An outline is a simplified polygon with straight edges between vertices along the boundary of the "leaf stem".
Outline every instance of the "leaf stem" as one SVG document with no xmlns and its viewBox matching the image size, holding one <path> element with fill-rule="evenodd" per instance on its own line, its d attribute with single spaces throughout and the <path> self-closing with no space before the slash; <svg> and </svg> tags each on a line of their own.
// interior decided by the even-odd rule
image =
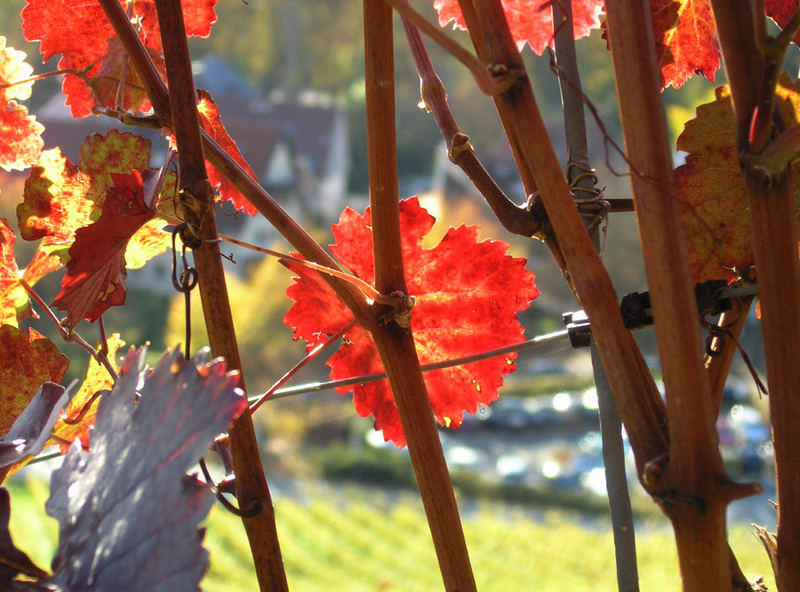
<svg viewBox="0 0 800 592">
<path fill-rule="evenodd" d="M 18 281 L 28 294 L 43 311 L 57 329 L 62 339 L 67 342 L 76 344 L 86 351 L 100 364 L 105 368 L 113 380 L 117 381 L 117 374 L 107 356 L 100 352 L 79 335 L 74 329 L 70 331 L 65 329 L 58 318 L 52 310 L 27 281 L 23 278 L 19 278 Z"/>
<path fill-rule="evenodd" d="M 76 76 L 82 76 L 86 74 L 86 69 L 79 70 L 71 69 L 62 69 L 39 74 L 23 79 L 0 84 L 0 89 L 10 88 L 11 87 L 24 84 L 33 83 L 40 80 L 48 78 L 68 74 L 72 74 Z"/>
<path fill-rule="evenodd" d="M 473 55 L 457 42 L 445 34 L 441 28 L 431 23 L 422 15 L 411 7 L 407 0 L 383 0 L 392 6 L 402 17 L 405 28 L 407 23 L 416 29 L 423 32 L 452 56 L 469 69 L 481 91 L 490 96 L 496 94 L 498 90 L 489 74 L 479 59 Z"/>
<path fill-rule="evenodd" d="M 776 38 L 766 38 L 762 48 L 764 59 L 763 77 L 761 83 L 761 90 L 758 103 L 753 113 L 749 136 L 750 151 L 756 154 L 760 153 L 770 142 L 773 134 L 773 121 L 776 97 L 775 91 L 787 49 L 800 29 L 800 6 L 795 11 L 787 24 Z"/>
<path fill-rule="evenodd" d="M 348 273 L 303 259 L 295 256 L 259 246 L 243 241 L 222 233 L 218 233 L 218 238 L 226 242 L 233 244 L 280 259 L 282 261 L 290 261 L 321 273 L 335 277 L 351 284 L 358 288 L 365 297 L 373 301 L 382 301 L 382 295 L 370 284 L 358 277 Z"/>
<path fill-rule="evenodd" d="M 313 348 L 297 363 L 271 386 L 268 390 L 253 401 L 250 406 L 251 415 L 265 402 L 271 398 L 280 387 L 291 379 L 300 370 L 321 353 L 333 345 L 350 329 L 355 325 L 355 321 L 352 321 L 329 338 L 323 343 L 319 344 Z"/>
</svg>

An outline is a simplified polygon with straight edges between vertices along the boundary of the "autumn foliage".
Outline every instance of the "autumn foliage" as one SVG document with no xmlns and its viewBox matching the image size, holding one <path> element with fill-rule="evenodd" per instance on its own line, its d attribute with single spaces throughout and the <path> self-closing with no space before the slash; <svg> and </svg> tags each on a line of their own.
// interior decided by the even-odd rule
<svg viewBox="0 0 800 592">
<path fill-rule="evenodd" d="M 399 200 L 388 75 L 392 76 L 392 4 L 365 4 L 367 113 L 389 112 L 370 133 L 371 206 L 362 214 L 347 207 L 332 228 L 334 242 L 326 250 L 269 195 L 226 130 L 210 92 L 194 88 L 184 37 L 208 37 L 216 20 L 216 0 L 99 0 L 28 0 L 21 13 L 24 38 L 38 42 L 43 63 L 57 56 L 61 90 L 74 119 L 97 115 L 162 131 L 165 159 L 154 163 L 151 142 L 130 131 L 88 135 L 74 164 L 59 147 L 43 148 L 42 125 L 20 102 L 30 98 L 35 77 L 23 54 L 0 40 L 0 168 L 28 171 L 16 222 L 0 219 L 0 443 L 2 478 L 24 466 L 45 442 L 59 446 L 66 460 L 54 474 L 48 512 L 60 522 L 60 542 L 52 575 L 32 565 L 9 541 L 0 550 L 0 587 L 20 584 L 18 574 L 77 592 L 96 580 L 110 586 L 123 568 L 137 573 L 148 589 L 172 568 L 158 558 L 173 549 L 184 570 L 175 577 L 182 589 L 196 588 L 206 566 L 198 526 L 211 504 L 210 485 L 183 474 L 228 427 L 231 438 L 218 439 L 218 450 L 230 449 L 237 490 L 262 589 L 286 589 L 269 494 L 247 406 L 231 369 L 239 364 L 214 221 L 214 204 L 225 201 L 248 216 L 265 215 L 299 253 L 278 256 L 293 275 L 284 321 L 313 357 L 325 346 L 339 347 L 326 361 L 334 381 L 384 373 L 384 378 L 337 389 L 396 446 L 408 446 L 447 589 L 469 590 L 475 587 L 436 425 L 459 428 L 465 415 L 497 399 L 505 376 L 515 370 L 516 353 L 486 354 L 526 340 L 519 317 L 540 293 L 525 260 L 508 254 L 508 245 L 465 223 L 449 230 L 434 247 L 425 242 L 435 221 L 415 197 Z M 778 424 L 774 439 L 779 472 L 780 539 L 765 535 L 782 591 L 800 587 L 800 516 L 791 513 L 800 498 L 800 450 L 785 427 L 798 411 L 791 340 L 781 341 L 778 318 L 800 319 L 796 281 L 784 285 L 769 261 L 780 256 L 788 278 L 796 278 L 798 194 L 790 182 L 800 125 L 798 83 L 779 68 L 787 45 L 800 29 L 797 1 L 778 0 L 744 6 L 736 16 L 751 22 L 740 44 L 731 43 L 729 9 L 709 0 L 649 1 L 647 46 L 625 56 L 652 75 L 635 81 L 644 100 L 632 115 L 622 89 L 620 102 L 626 142 L 642 139 L 630 130 L 665 134 L 659 92 L 699 74 L 713 82 L 724 57 L 731 81 L 685 125 L 675 148 L 686 153 L 685 163 L 673 170 L 669 155 L 638 170 L 639 154 L 626 155 L 639 222 L 644 227 L 655 186 L 660 200 L 680 212 L 675 227 L 655 238 L 642 231 L 643 253 L 651 256 L 654 244 L 676 246 L 648 271 L 667 391 L 665 405 L 640 350 L 624 328 L 614 287 L 587 234 L 600 220 L 587 221 L 586 201 L 601 218 L 614 209 L 597 188 L 589 190 L 595 199 L 573 201 L 588 189 L 561 175 L 517 51 L 529 46 L 538 56 L 554 48 L 561 26 L 549 0 L 504 0 L 500 3 L 434 0 L 439 26 L 466 30 L 470 20 L 475 51 L 457 57 L 491 80 L 477 85 L 493 97 L 528 194 L 528 203 L 506 209 L 536 222 L 591 323 L 592 337 L 629 434 L 641 482 L 673 522 L 686 590 L 716 589 L 723 584 L 749 591 L 725 537 L 725 509 L 730 500 L 755 492 L 758 485 L 736 486 L 727 477 L 713 432 L 721 391 L 742 324 L 719 324 L 712 336 L 726 343 L 702 358 L 691 283 L 721 278 L 734 288 L 757 283 L 768 306 L 765 333 L 771 404 Z M 154 370 L 145 369 L 143 349 L 116 360 L 124 336 L 104 333 L 103 314 L 127 303 L 126 273 L 180 243 L 194 251 L 195 268 L 173 283 L 186 291 L 199 281 L 212 350 L 225 352 L 226 362 L 169 351 Z M 572 39 L 601 30 L 618 65 L 620 47 L 640 40 L 610 1 L 572 1 Z M 63 340 L 80 344 L 92 360 L 82 384 L 60 387 L 69 362 L 56 345 L 27 325 L 35 314 L 51 319 Z M 446 136 L 450 158 L 464 168 L 488 200 L 509 200 L 477 161 L 464 166 L 458 151 L 474 153 L 464 133 Z M 39 293 L 42 277 L 62 270 L 60 289 L 48 299 Z M 35 255 L 22 267 L 14 252 L 18 239 L 36 243 Z M 140 528 L 150 514 L 173 526 L 152 537 Z M 82 339 L 83 322 L 98 322 L 101 339 L 95 347 Z M 767 16 L 788 32 L 775 40 L 761 29 Z M 670 326 L 667 317 L 679 309 L 693 318 L 691 326 Z M 151 555 L 139 565 L 130 550 L 139 540 Z M 441 101 L 430 108 L 439 123 L 452 118 Z M 434 369 L 425 367 L 483 353 L 481 359 Z M 687 289 L 664 296 L 670 277 L 685 283 Z M 674 390 L 684 376 L 701 377 L 682 392 Z M 746 45 L 759 58 L 750 62 L 735 53 Z M 403 2 L 394 6 L 407 17 L 423 18 Z M 427 33 L 447 49 L 442 32 L 430 26 Z M 395 252 L 375 246 L 389 235 Z M 0 493 L 0 519 L 11 511 Z M 686 451 L 686 442 L 710 445 Z M 627 74 L 617 69 L 620 90 Z M 779 201 L 784 214 L 770 216 Z"/>
<path fill-rule="evenodd" d="M 5 38 L 0 38 L 0 84 L 7 85 L 0 94 L 0 131 L 3 139 L 0 151 L 0 165 L 6 170 L 24 170 L 36 162 L 43 146 L 43 142 L 40 136 L 44 128 L 34 117 L 29 115 L 26 107 L 18 104 L 15 100 L 24 100 L 30 98 L 32 83 L 16 84 L 29 78 L 33 71 L 32 67 L 23 61 L 26 54 L 5 46 Z"/>
<path fill-rule="evenodd" d="M 400 224 L 403 240 L 403 256 L 410 295 L 414 298 L 411 321 L 420 363 L 425 364 L 464 357 L 519 342 L 524 338 L 524 332 L 516 316 L 539 294 L 533 282 L 534 274 L 525 269 L 523 259 L 507 256 L 505 243 L 490 240 L 478 241 L 477 227 L 451 228 L 435 248 L 427 249 L 421 244 L 435 221 L 415 198 L 400 202 Z M 426 372 L 425 379 L 436 419 L 445 427 L 459 427 L 464 412 L 475 413 L 479 404 L 487 405 L 496 398 L 503 375 L 513 371 L 516 352 L 456 367 Z M 292 262 L 287 264 L 298 276 L 286 294 L 296 302 L 286 314 L 285 323 L 294 328 L 294 337 L 304 339 L 309 351 L 352 324 L 354 317 L 317 273 Z M 363 216 L 347 208 L 333 228 L 335 243 L 330 247 L 334 256 L 356 276 L 370 283 L 374 282 L 370 209 Z M 383 366 L 369 332 L 357 325 L 344 332 L 342 346 L 328 361 L 332 380 L 383 372 Z M 385 439 L 404 446 L 405 440 L 388 382 L 382 381 L 338 389 L 343 394 L 352 391 L 356 410 L 361 416 L 374 415 L 376 429 L 382 430 Z M 464 257 L 473 262 L 468 268 L 457 265 Z"/>
</svg>

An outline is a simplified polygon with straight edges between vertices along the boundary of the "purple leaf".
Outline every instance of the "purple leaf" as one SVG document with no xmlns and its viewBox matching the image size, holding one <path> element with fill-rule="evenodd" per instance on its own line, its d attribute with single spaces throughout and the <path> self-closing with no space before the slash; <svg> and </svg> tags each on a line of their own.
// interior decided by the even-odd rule
<svg viewBox="0 0 800 592">
<path fill-rule="evenodd" d="M 0 441 L 0 467 L 11 465 L 29 456 L 36 455 L 41 451 L 50 435 L 53 426 L 57 420 L 60 411 L 69 400 L 71 396 L 62 386 L 51 382 L 45 382 L 39 389 L 33 399 L 15 421 L 8 433 Z"/>
<path fill-rule="evenodd" d="M 73 443 L 61 467 L 52 473 L 51 494 L 45 510 L 59 522 L 59 545 L 53 563 L 55 574 L 51 581 L 67 592 L 90 590 L 97 592 L 165 592 L 199 590 L 199 583 L 207 567 L 207 552 L 202 546 L 203 531 L 198 528 L 214 501 L 207 486 L 185 472 L 204 454 L 217 434 L 226 431 L 233 418 L 248 404 L 235 385 L 237 376 L 226 372 L 222 361 L 207 362 L 207 355 L 199 355 L 187 362 L 177 350 L 164 355 L 154 372 L 140 373 L 146 350 L 142 349 L 127 356 L 114 389 L 99 402 L 91 450 L 84 458 L 79 442 Z"/>
</svg>

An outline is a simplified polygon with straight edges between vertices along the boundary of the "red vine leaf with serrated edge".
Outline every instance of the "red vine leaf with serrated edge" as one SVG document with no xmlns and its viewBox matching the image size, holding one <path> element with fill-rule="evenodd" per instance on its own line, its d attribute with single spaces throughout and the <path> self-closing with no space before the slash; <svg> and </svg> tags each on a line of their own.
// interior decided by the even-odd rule
<svg viewBox="0 0 800 592">
<path fill-rule="evenodd" d="M 57 253 L 66 259 L 69 247 L 74 239 L 77 230 L 90 224 L 99 217 L 106 190 L 113 185 L 112 174 L 130 174 L 133 170 L 144 169 L 148 166 L 150 151 L 150 141 L 132 134 L 111 130 L 106 136 L 95 134 L 87 137 L 82 144 L 79 167 L 72 164 L 58 148 L 43 151 L 42 156 L 36 166 L 32 168 L 23 193 L 24 201 L 16 207 L 20 233 L 26 240 L 44 239 L 33 262 L 36 273 L 41 274 L 57 269 L 60 265 L 51 255 Z"/>
<path fill-rule="evenodd" d="M 781 27 L 785 27 L 795 12 L 798 8 L 798 0 L 765 0 L 764 6 L 766 14 L 776 22 Z M 794 39 L 796 44 L 800 44 L 800 32 Z"/>
<path fill-rule="evenodd" d="M 520 49 L 527 43 L 537 55 L 541 55 L 546 47 L 554 45 L 554 31 L 551 0 L 502 0 L 504 11 L 513 37 Z M 592 30 L 600 27 L 600 18 L 604 5 L 603 0 L 576 0 L 572 2 L 573 20 L 573 29 L 575 40 L 587 36 Z M 457 0 L 435 0 L 434 7 L 438 12 L 439 24 L 443 27 L 452 22 L 454 27 L 466 30 L 466 25 Z"/>
<path fill-rule="evenodd" d="M 36 166 L 32 168 L 26 181 L 23 195 L 24 201 L 17 206 L 17 213 L 20 234 L 26 240 L 31 241 L 46 237 L 53 243 L 64 242 L 73 238 L 76 229 L 88 223 L 93 204 L 86 196 L 91 187 L 91 176 L 80 174 L 79 168 L 70 162 L 59 147 L 43 151 Z"/>
<path fill-rule="evenodd" d="M 657 57 L 662 79 L 662 89 L 671 86 L 679 89 L 693 74 L 698 73 L 713 81 L 720 64 L 720 52 L 716 37 L 713 14 L 708 0 L 650 0 Z"/>
<path fill-rule="evenodd" d="M 73 241 L 75 231 L 97 218 L 107 189 L 113 185 L 112 174 L 129 174 L 134 170 L 141 170 L 148 167 L 150 155 L 150 141 L 130 133 L 112 130 L 105 135 L 94 134 L 87 137 L 81 146 L 79 167 L 72 164 L 58 147 L 44 151 L 39 162 L 32 168 L 23 193 L 24 201 L 17 208 L 20 233 L 27 240 L 35 240 L 44 237 L 51 243 L 64 243 Z"/>
<path fill-rule="evenodd" d="M 59 352 L 56 346 L 46 338 L 32 329 L 28 331 L 4 324 L 0 329 L 0 434 L 6 434 L 16 419 L 25 408 L 36 393 L 42 383 L 49 381 L 57 383 L 61 381 L 69 365 L 69 359 Z"/>
<path fill-rule="evenodd" d="M 109 189 L 103 202 L 101 215 L 97 222 L 76 231 L 75 240 L 69 251 L 70 260 L 67 266 L 67 272 L 62 281 L 61 290 L 54 301 L 56 306 L 68 313 L 63 325 L 70 330 L 83 319 L 92 321 L 98 318 L 111 306 L 124 304 L 126 296 L 124 281 L 126 274 L 125 250 L 131 238 L 142 226 L 156 215 L 155 209 L 145 202 L 144 197 L 142 173 L 136 170 L 131 174 L 111 174 L 115 185 Z M 152 169 L 144 172 L 153 175 L 158 173 Z"/>
<path fill-rule="evenodd" d="M 698 106 L 696 118 L 688 122 L 678 139 L 677 149 L 688 152 L 685 164 L 676 168 L 681 214 L 687 240 L 690 266 L 693 278 L 697 282 L 713 279 L 735 280 L 742 277 L 752 279 L 751 268 L 754 262 L 751 245 L 750 222 L 736 139 L 735 119 L 728 86 L 717 88 L 716 101 Z M 776 90 L 778 97 L 776 104 L 783 122 L 790 127 L 800 123 L 800 88 L 784 73 L 780 78 Z M 795 189 L 795 200 L 800 213 L 800 190 Z"/>
<path fill-rule="evenodd" d="M 116 84 L 108 84 L 107 76 L 120 80 L 123 62 L 127 60 L 117 42 L 113 41 L 115 33 L 99 4 L 95 2 L 75 2 L 71 0 L 28 0 L 22 12 L 24 36 L 29 41 L 39 41 L 44 62 L 61 53 L 58 69 L 74 71 L 65 76 L 62 89 L 75 118 L 89 116 L 93 106 L 116 107 Z M 122 4 L 129 12 L 139 31 L 140 38 L 152 57 L 162 53 L 154 0 L 122 0 Z M 207 36 L 216 17 L 215 8 L 216 0 L 185 0 L 182 4 L 188 36 Z M 151 107 L 143 92 L 126 92 L 122 108 L 133 111 L 146 111 Z M 137 78 L 129 64 L 126 68 L 128 84 L 136 84 Z M 163 76 L 163 60 L 158 57 L 155 61 Z"/>
<path fill-rule="evenodd" d="M 203 128 L 218 145 L 256 181 L 257 177 L 242 155 L 237 146 L 224 127 L 220 119 L 219 111 L 209 93 L 200 89 L 198 93 L 200 99 L 198 105 L 198 111 Z M 224 177 L 207 161 L 206 167 L 210 183 L 215 187 L 223 201 L 230 201 L 236 209 L 242 210 L 253 217 L 257 212 L 256 208 Z"/>
<path fill-rule="evenodd" d="M 5 219 L 0 218 L 0 325 L 9 325 L 18 326 L 19 322 L 31 315 L 31 311 L 28 294 L 19 282 L 19 271 L 14 250 L 15 235 Z"/>
<path fill-rule="evenodd" d="M 44 275 L 62 266 L 61 260 L 66 261 L 77 231 L 90 225 L 101 216 L 108 189 L 114 187 L 116 175 L 131 175 L 134 171 L 147 169 L 150 153 L 150 141 L 132 134 L 111 130 L 106 136 L 95 134 L 86 138 L 81 148 L 80 166 L 73 165 L 58 148 L 44 151 L 37 165 L 33 167 L 25 184 L 24 200 L 17 208 L 20 233 L 27 240 L 43 239 L 32 262 L 25 271 L 25 280 L 32 284 Z M 129 239 L 125 259 L 131 267 L 141 267 L 148 260 L 164 251 L 169 245 L 169 235 L 161 231 L 164 220 L 146 220 Z"/>
<path fill-rule="evenodd" d="M 44 276 L 63 267 L 60 257 L 56 254 L 47 252 L 47 248 L 40 243 L 31 261 L 22 272 L 23 279 L 32 287 Z"/>
<path fill-rule="evenodd" d="M 62 410 L 57 421 L 53 427 L 50 444 L 56 444 L 60 446 L 62 453 L 66 452 L 72 442 L 76 439 L 80 439 L 84 447 L 90 447 L 90 435 L 95 422 L 97 408 L 100 398 L 96 393 L 113 388 L 114 382 L 107 369 L 94 358 L 90 358 L 85 378 L 78 391 L 72 398 L 66 408 Z M 116 356 L 118 349 L 125 344 L 118 334 L 111 334 L 107 341 L 107 357 L 115 371 L 119 371 Z"/>
<path fill-rule="evenodd" d="M 539 293 L 534 284 L 534 274 L 525 269 L 525 259 L 507 256 L 508 245 L 500 241 L 478 240 L 479 228 L 463 226 L 450 229 L 438 245 L 431 249 L 423 248 L 422 241 L 434 223 L 433 217 L 414 198 L 400 202 L 400 222 L 404 264 L 409 294 L 417 300 L 411 312 L 411 325 L 420 362 L 426 364 L 473 354 L 519 342 L 524 338 L 524 331 L 515 316 Z M 461 424 L 463 412 L 475 412 L 479 403 L 487 404 L 496 398 L 503 375 L 513 371 L 515 353 L 457 367 L 426 372 L 424 376 L 435 416 L 442 425 L 456 427 Z M 294 338 L 302 338 L 310 350 L 352 322 L 353 316 L 317 272 L 291 262 L 287 263 L 297 277 L 286 293 L 295 301 L 283 321 L 294 330 Z M 374 281 L 371 217 L 369 208 L 363 216 L 347 208 L 333 228 L 336 243 L 330 247 L 335 257 L 355 275 L 369 283 Z M 382 429 L 384 438 L 402 447 L 405 440 L 388 381 L 382 381 L 337 389 L 342 394 L 353 391 L 356 410 L 361 416 L 374 415 L 376 429 Z M 384 371 L 371 335 L 357 324 L 344 333 L 342 346 L 328 361 L 333 379 L 349 378 Z"/>
<path fill-rule="evenodd" d="M 43 147 L 41 135 L 45 127 L 29 114 L 26 107 L 18 104 L 14 99 L 23 100 L 30 98 L 32 83 L 26 83 L 0 88 L 0 167 L 6 170 L 23 170 L 36 162 Z M 6 38 L 0 35 L 0 86 L 14 83 L 31 77 L 33 70 L 31 66 L 24 62 L 25 53 L 6 46 Z"/>
</svg>

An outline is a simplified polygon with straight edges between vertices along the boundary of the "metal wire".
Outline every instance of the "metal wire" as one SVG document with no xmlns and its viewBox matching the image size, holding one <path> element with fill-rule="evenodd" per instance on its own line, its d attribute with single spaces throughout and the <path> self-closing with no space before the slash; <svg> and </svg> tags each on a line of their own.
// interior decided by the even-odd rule
<svg viewBox="0 0 800 592">
<path fill-rule="evenodd" d="M 566 329 L 534 337 L 530 340 L 461 358 L 422 365 L 420 369 L 424 372 L 456 366 L 516 352 L 533 349 L 568 339 L 568 332 Z M 278 389 L 271 395 L 270 400 L 341 387 L 378 381 L 386 378 L 386 373 L 376 373 L 347 379 L 309 383 Z M 252 402 L 259 399 L 264 395 L 258 395 L 248 399 Z"/>
</svg>

